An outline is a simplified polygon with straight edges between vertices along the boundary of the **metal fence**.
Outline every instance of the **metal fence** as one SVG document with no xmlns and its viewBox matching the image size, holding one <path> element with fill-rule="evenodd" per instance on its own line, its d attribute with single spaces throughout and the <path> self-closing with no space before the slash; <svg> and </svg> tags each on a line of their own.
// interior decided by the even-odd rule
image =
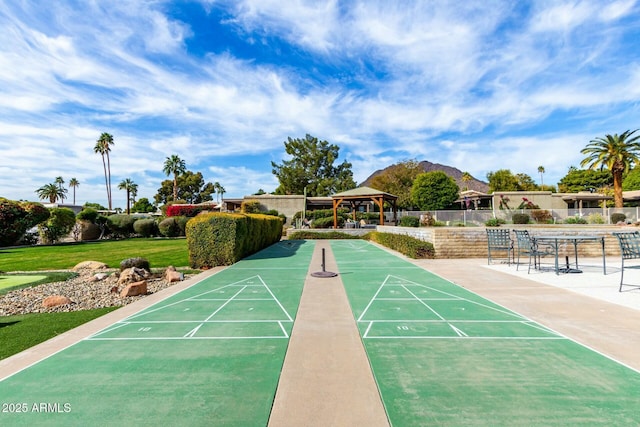
<svg viewBox="0 0 640 427">
<path fill-rule="evenodd" d="M 503 219 L 508 223 L 512 222 L 513 215 L 517 213 L 529 215 L 533 223 L 536 211 L 546 211 L 539 213 L 550 214 L 550 222 L 559 224 L 577 221 L 588 224 L 612 224 L 612 214 L 625 214 L 624 223 L 636 223 L 640 217 L 640 207 L 629 207 L 627 208 L 594 208 L 572 209 L 551 209 L 531 210 L 527 209 L 517 210 L 453 210 L 423 211 L 403 211 L 398 213 L 398 217 L 407 216 L 413 216 L 420 217 L 429 213 L 435 220 L 450 226 L 462 225 L 467 226 L 482 226 L 489 220 L 495 218 Z M 385 218 L 388 222 L 393 220 L 393 213 L 385 213 Z"/>
</svg>

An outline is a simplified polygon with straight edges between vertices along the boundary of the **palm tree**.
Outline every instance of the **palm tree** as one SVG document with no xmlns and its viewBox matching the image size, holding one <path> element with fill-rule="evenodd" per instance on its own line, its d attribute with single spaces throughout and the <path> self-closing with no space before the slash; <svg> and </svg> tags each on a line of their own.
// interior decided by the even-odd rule
<svg viewBox="0 0 640 427">
<path fill-rule="evenodd" d="M 163 172 L 168 176 L 172 174 L 174 175 L 173 184 L 173 199 L 175 202 L 178 198 L 177 191 L 178 193 L 177 178 L 178 175 L 184 173 L 186 170 L 186 166 L 185 161 L 179 158 L 179 156 L 174 154 L 166 158 L 164 165 Z"/>
<path fill-rule="evenodd" d="M 219 185 L 217 190 L 219 195 L 220 195 L 221 200 L 223 200 L 223 195 L 226 191 L 224 187 L 221 185 Z"/>
<path fill-rule="evenodd" d="M 218 204 L 219 202 L 219 189 L 221 188 L 221 184 L 220 183 L 216 181 L 213 185 L 214 190 L 216 194 L 216 200 Z"/>
<path fill-rule="evenodd" d="M 105 176 L 105 183 L 107 191 L 108 207 L 110 211 L 112 208 L 111 186 L 110 165 L 110 160 L 109 155 L 110 149 L 110 145 L 114 145 L 113 136 L 108 133 L 102 133 L 100 137 L 97 141 L 93 151 L 96 153 L 100 153 L 102 157 L 103 165 Z M 105 161 L 105 156 L 106 158 L 106 164 Z"/>
<path fill-rule="evenodd" d="M 581 166 L 586 166 L 590 169 L 602 168 L 607 167 L 613 175 L 614 198 L 615 208 L 623 207 L 622 186 L 623 174 L 629 171 L 633 165 L 640 163 L 640 135 L 632 135 L 639 130 L 637 129 L 633 131 L 628 130 L 619 135 L 617 134 L 611 135 L 606 133 L 605 137 L 599 137 L 592 140 L 585 148 L 581 150 L 581 153 L 587 155 L 581 162 Z"/>
<path fill-rule="evenodd" d="M 65 188 L 61 188 L 58 184 L 54 182 L 54 183 L 47 184 L 39 188 L 36 192 L 41 200 L 49 199 L 50 203 L 55 203 L 59 199 L 63 200 L 65 195 L 67 191 Z"/>
<path fill-rule="evenodd" d="M 466 172 L 463 172 L 461 177 L 461 181 L 466 184 L 465 185 L 463 192 L 469 189 L 468 186 L 468 182 L 472 180 L 473 179 L 470 173 Z"/>
<path fill-rule="evenodd" d="M 538 168 L 537 169 L 540 174 L 541 179 L 541 183 L 540 186 L 542 190 L 544 186 L 543 181 L 543 175 L 545 172 L 545 168 L 542 166 L 538 166 Z"/>
<path fill-rule="evenodd" d="M 130 214 L 130 194 L 133 192 L 137 192 L 137 184 L 136 184 L 129 178 L 128 178 L 124 180 L 118 185 L 118 189 L 122 190 L 126 190 L 126 203 L 127 211 L 126 209 L 127 214 Z"/>
<path fill-rule="evenodd" d="M 75 178 L 71 178 L 69 182 L 69 188 L 73 188 L 73 203 L 75 206 L 76 202 L 76 188 L 80 185 L 79 181 Z"/>
<path fill-rule="evenodd" d="M 62 176 L 59 176 L 55 178 L 54 182 L 60 189 L 64 188 L 62 187 L 65 182 Z M 63 195 L 59 198 L 61 198 L 61 202 L 64 202 L 64 195 Z"/>
</svg>

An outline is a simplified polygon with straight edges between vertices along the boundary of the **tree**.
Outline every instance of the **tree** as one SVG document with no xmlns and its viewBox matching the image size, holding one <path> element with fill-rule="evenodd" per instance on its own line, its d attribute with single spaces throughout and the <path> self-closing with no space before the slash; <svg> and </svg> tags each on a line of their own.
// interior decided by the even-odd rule
<svg viewBox="0 0 640 427">
<path fill-rule="evenodd" d="M 410 209 L 414 206 L 411 195 L 412 186 L 417 176 L 424 172 L 420 166 L 418 161 L 414 159 L 399 162 L 391 166 L 381 173 L 373 177 L 371 181 L 371 186 L 376 189 L 398 196 L 396 203 L 398 208 L 405 209 Z"/>
<path fill-rule="evenodd" d="M 54 208 L 50 210 L 50 217 L 44 222 L 38 225 L 40 236 L 43 242 L 48 243 L 54 243 L 63 237 L 70 233 L 76 221 L 74 212 L 70 209 L 66 208 Z"/>
<path fill-rule="evenodd" d="M 216 194 L 216 202 L 219 203 L 219 189 L 221 188 L 221 184 L 217 181 L 213 183 L 214 190 Z"/>
<path fill-rule="evenodd" d="M 152 204 L 150 202 L 147 198 L 140 198 L 138 201 L 134 202 L 134 203 L 131 209 L 132 212 L 145 213 L 154 212 L 156 211 L 156 207 Z"/>
<path fill-rule="evenodd" d="M 75 206 L 76 202 L 76 188 L 79 187 L 80 183 L 79 182 L 76 178 L 71 178 L 69 182 L 69 188 L 73 188 L 73 203 Z"/>
<path fill-rule="evenodd" d="M 545 168 L 542 166 L 538 166 L 537 170 L 540 175 L 541 181 L 540 188 L 544 187 L 543 179 L 543 175 L 545 172 Z"/>
<path fill-rule="evenodd" d="M 568 172 L 558 183 L 558 188 L 559 192 L 572 193 L 583 191 L 596 191 L 602 188 L 611 186 L 613 182 L 613 178 L 610 171 L 606 170 L 584 170 L 571 167 Z"/>
<path fill-rule="evenodd" d="M 345 161 L 336 167 L 334 163 L 339 155 L 339 147 L 307 134 L 304 139 L 293 139 L 289 137 L 284 143 L 286 153 L 291 156 L 291 160 L 283 160 L 282 164 L 277 164 L 272 161 L 272 172 L 278 179 L 280 184 L 274 193 L 279 194 L 303 194 L 306 188 L 308 196 L 328 196 L 333 193 L 344 191 L 355 188 L 356 186 L 351 169 L 352 165 Z"/>
<path fill-rule="evenodd" d="M 184 160 L 180 159 L 179 156 L 174 154 L 169 157 L 167 157 L 164 164 L 163 171 L 167 176 L 173 174 L 174 177 L 173 182 L 173 199 L 174 201 L 178 200 L 178 188 L 177 179 L 179 174 L 183 174 L 186 170 L 186 165 Z"/>
<path fill-rule="evenodd" d="M 110 146 L 114 144 L 113 136 L 111 134 L 103 132 L 100 136 L 96 143 L 94 147 L 94 152 L 101 154 L 102 158 L 103 166 L 105 177 L 105 182 L 107 194 L 108 205 L 108 209 L 111 210 L 112 208 L 111 177 L 110 172 L 110 162 L 109 153 L 111 150 Z M 104 162 L 106 157 L 106 163 Z"/>
<path fill-rule="evenodd" d="M 127 214 L 130 214 L 130 194 L 137 191 L 137 184 L 135 184 L 130 178 L 126 178 L 128 179 L 124 179 L 118 186 L 118 189 L 127 191 L 126 192 L 126 210 Z"/>
<path fill-rule="evenodd" d="M 605 137 L 599 137 L 592 140 L 585 148 L 581 150 L 581 154 L 588 155 L 581 161 L 581 166 L 591 169 L 602 168 L 607 168 L 611 173 L 613 177 L 614 201 L 616 208 L 623 207 L 622 187 L 623 175 L 629 171 L 632 167 L 640 161 L 640 135 L 632 135 L 640 129 L 632 131 L 628 130 L 619 135 L 617 134 L 611 135 L 606 133 Z"/>
<path fill-rule="evenodd" d="M 49 215 L 49 210 L 45 208 L 42 204 L 33 202 L 17 202 L 0 197 L 0 224 L 3 224 L 0 228 L 0 247 L 17 244 L 27 231 L 31 228 L 48 219 Z"/>
<path fill-rule="evenodd" d="M 464 186 L 463 190 L 464 191 L 468 190 L 468 182 L 470 182 L 473 178 L 470 173 L 466 172 L 463 172 L 461 177 L 461 181 L 465 184 L 465 188 Z"/>
<path fill-rule="evenodd" d="M 51 183 L 43 186 L 36 190 L 36 192 L 41 200 L 49 199 L 50 203 L 55 203 L 59 199 L 63 200 L 65 195 L 67 191 L 66 189 L 61 187 L 55 183 Z"/>
<path fill-rule="evenodd" d="M 414 204 L 421 210 L 434 210 L 443 209 L 455 202 L 459 195 L 459 188 L 454 179 L 447 175 L 441 171 L 433 171 L 420 174 L 416 178 L 413 184 L 411 193 Z"/>
<path fill-rule="evenodd" d="M 512 174 L 510 170 L 506 169 L 502 169 L 497 171 L 487 173 L 487 177 L 489 184 L 489 192 L 506 191 L 520 191 L 519 183 L 517 177 Z"/>
<path fill-rule="evenodd" d="M 203 176 L 200 172 L 195 173 L 191 171 L 186 171 L 177 178 L 176 184 L 177 186 L 177 198 L 173 199 L 173 194 L 174 182 L 170 180 L 166 180 L 162 181 L 161 186 L 154 198 L 157 205 L 164 205 L 171 201 L 185 200 L 185 202 L 195 204 L 213 200 L 212 195 L 214 192 L 213 183 L 205 183 Z"/>
<path fill-rule="evenodd" d="M 533 179 L 527 174 L 519 173 L 515 175 L 518 182 L 519 191 L 534 191 L 538 189 L 538 187 L 535 183 Z"/>
<path fill-rule="evenodd" d="M 633 169 L 624 177 L 622 185 L 623 191 L 629 191 L 640 190 L 640 167 L 637 166 Z"/>
<path fill-rule="evenodd" d="M 65 182 L 62 176 L 59 176 L 55 178 L 54 182 L 60 189 L 64 188 L 62 187 Z M 64 202 L 64 194 L 62 194 L 60 198 L 61 198 L 61 202 Z M 66 192 L 65 193 L 66 195 Z"/>
</svg>

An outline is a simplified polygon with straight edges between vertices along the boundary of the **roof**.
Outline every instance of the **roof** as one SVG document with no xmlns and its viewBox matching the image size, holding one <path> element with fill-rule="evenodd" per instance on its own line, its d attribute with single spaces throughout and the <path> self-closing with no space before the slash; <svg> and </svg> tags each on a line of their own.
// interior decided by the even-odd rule
<svg viewBox="0 0 640 427">
<path fill-rule="evenodd" d="M 332 198 L 341 198 L 366 197 L 383 196 L 386 198 L 397 199 L 397 196 L 369 187 L 359 187 L 332 195 Z"/>
</svg>

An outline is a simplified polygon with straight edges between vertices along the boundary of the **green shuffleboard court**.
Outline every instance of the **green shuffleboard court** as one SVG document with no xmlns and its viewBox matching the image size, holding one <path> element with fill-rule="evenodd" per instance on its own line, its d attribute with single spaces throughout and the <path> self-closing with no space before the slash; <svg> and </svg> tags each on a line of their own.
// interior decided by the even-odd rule
<svg viewBox="0 0 640 427">
<path fill-rule="evenodd" d="M 640 391 L 640 373 L 572 341 L 544 327 L 445 280 L 375 246 L 363 241 L 333 241 L 331 246 L 391 424 L 395 426 L 416 426 L 435 425 L 458 426 L 621 426 L 640 425 L 638 398 Z"/>
<path fill-rule="evenodd" d="M 274 245 L 54 355 L 0 382 L 0 424 L 8 426 L 57 425 L 72 426 L 141 425 L 263 426 L 267 423 L 315 242 L 285 241 Z"/>
</svg>

